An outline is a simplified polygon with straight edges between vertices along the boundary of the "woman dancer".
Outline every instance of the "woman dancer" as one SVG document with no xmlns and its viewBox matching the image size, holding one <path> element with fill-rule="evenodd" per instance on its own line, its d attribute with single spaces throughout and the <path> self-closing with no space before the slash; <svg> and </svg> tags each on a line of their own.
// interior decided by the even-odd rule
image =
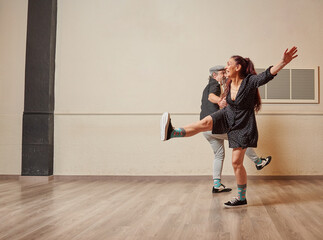
<svg viewBox="0 0 323 240">
<path fill-rule="evenodd" d="M 224 204 L 226 208 L 235 207 L 247 206 L 246 193 L 247 175 L 243 163 L 244 156 L 245 152 L 248 147 L 257 147 L 258 135 L 255 113 L 259 111 L 261 106 L 261 101 L 258 88 L 267 83 L 275 77 L 277 73 L 296 57 L 297 48 L 293 46 L 290 50 L 286 49 L 282 58 L 277 65 L 269 67 L 265 72 L 256 75 L 253 63 L 249 58 L 244 58 L 237 55 L 230 58 L 227 63 L 226 70 L 228 79 L 227 86 L 224 96 L 228 106 L 214 113 L 195 123 L 186 126 L 182 128 L 173 128 L 171 122 L 169 113 L 163 113 L 161 121 L 161 140 L 165 141 L 177 137 L 189 137 L 198 133 L 212 130 L 212 134 L 219 134 L 228 133 L 229 147 L 233 148 L 232 157 L 232 163 L 238 187 L 238 197 Z"/>
</svg>

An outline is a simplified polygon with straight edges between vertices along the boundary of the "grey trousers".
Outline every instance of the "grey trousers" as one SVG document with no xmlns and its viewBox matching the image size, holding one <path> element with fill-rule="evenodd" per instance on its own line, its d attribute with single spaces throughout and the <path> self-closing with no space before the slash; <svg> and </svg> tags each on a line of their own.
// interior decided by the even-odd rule
<svg viewBox="0 0 323 240">
<path fill-rule="evenodd" d="M 224 140 L 228 140 L 228 138 L 227 134 L 212 134 L 212 131 L 205 131 L 207 132 L 203 132 L 204 137 L 208 140 L 212 148 L 214 153 L 213 170 L 213 179 L 221 179 L 221 175 L 223 167 L 223 162 L 225 155 L 224 144 Z M 254 163 L 258 161 L 258 157 L 253 148 L 247 148 L 246 153 L 247 157 L 253 161 Z"/>
</svg>

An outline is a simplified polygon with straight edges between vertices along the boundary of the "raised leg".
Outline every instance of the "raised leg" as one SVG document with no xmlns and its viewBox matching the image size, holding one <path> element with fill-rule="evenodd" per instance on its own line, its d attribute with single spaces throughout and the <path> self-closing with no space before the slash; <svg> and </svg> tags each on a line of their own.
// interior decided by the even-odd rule
<svg viewBox="0 0 323 240">
<path fill-rule="evenodd" d="M 166 112 L 162 115 L 162 116 L 160 124 L 161 128 L 161 140 L 164 141 L 171 139 L 169 138 L 182 137 L 190 137 L 197 134 L 198 133 L 212 130 L 213 125 L 213 121 L 211 116 L 208 116 L 201 120 L 197 122 L 193 123 L 181 128 L 174 128 L 171 123 L 170 114 Z"/>
</svg>

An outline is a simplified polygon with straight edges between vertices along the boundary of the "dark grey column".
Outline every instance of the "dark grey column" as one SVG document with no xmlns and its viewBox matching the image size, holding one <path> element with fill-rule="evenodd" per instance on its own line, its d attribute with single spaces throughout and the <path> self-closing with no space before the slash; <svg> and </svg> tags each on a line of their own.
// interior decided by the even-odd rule
<svg viewBox="0 0 323 240">
<path fill-rule="evenodd" d="M 26 56 L 25 81 L 25 99 L 23 119 L 22 156 L 22 176 L 48 176 L 53 175 L 54 123 L 54 90 L 55 68 L 56 29 L 57 15 L 57 0 L 29 0 L 28 5 L 27 39 Z"/>
</svg>

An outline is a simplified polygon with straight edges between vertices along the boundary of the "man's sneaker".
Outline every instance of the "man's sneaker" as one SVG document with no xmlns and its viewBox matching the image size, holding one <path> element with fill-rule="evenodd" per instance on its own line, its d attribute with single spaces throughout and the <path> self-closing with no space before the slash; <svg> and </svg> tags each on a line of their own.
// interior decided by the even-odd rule
<svg viewBox="0 0 323 240">
<path fill-rule="evenodd" d="M 161 140 L 164 141 L 169 140 L 170 138 L 171 133 L 173 130 L 174 129 L 171 123 L 170 114 L 168 112 L 164 112 L 166 113 L 163 113 L 160 123 L 161 131 Z"/>
<path fill-rule="evenodd" d="M 212 189 L 212 193 L 229 192 L 233 189 L 230 188 L 226 188 L 225 185 L 221 184 L 220 187 L 216 188 L 213 186 Z"/>
<path fill-rule="evenodd" d="M 229 200 L 227 203 L 224 203 L 224 207 L 227 208 L 234 208 L 247 206 L 247 202 L 246 198 L 245 200 L 239 200 L 238 197 L 233 198 L 230 202 Z"/>
<path fill-rule="evenodd" d="M 269 156 L 265 158 L 259 158 L 263 161 L 259 164 L 256 164 L 256 166 L 257 170 L 261 170 L 262 169 L 271 162 L 271 158 L 273 157 Z"/>
</svg>

